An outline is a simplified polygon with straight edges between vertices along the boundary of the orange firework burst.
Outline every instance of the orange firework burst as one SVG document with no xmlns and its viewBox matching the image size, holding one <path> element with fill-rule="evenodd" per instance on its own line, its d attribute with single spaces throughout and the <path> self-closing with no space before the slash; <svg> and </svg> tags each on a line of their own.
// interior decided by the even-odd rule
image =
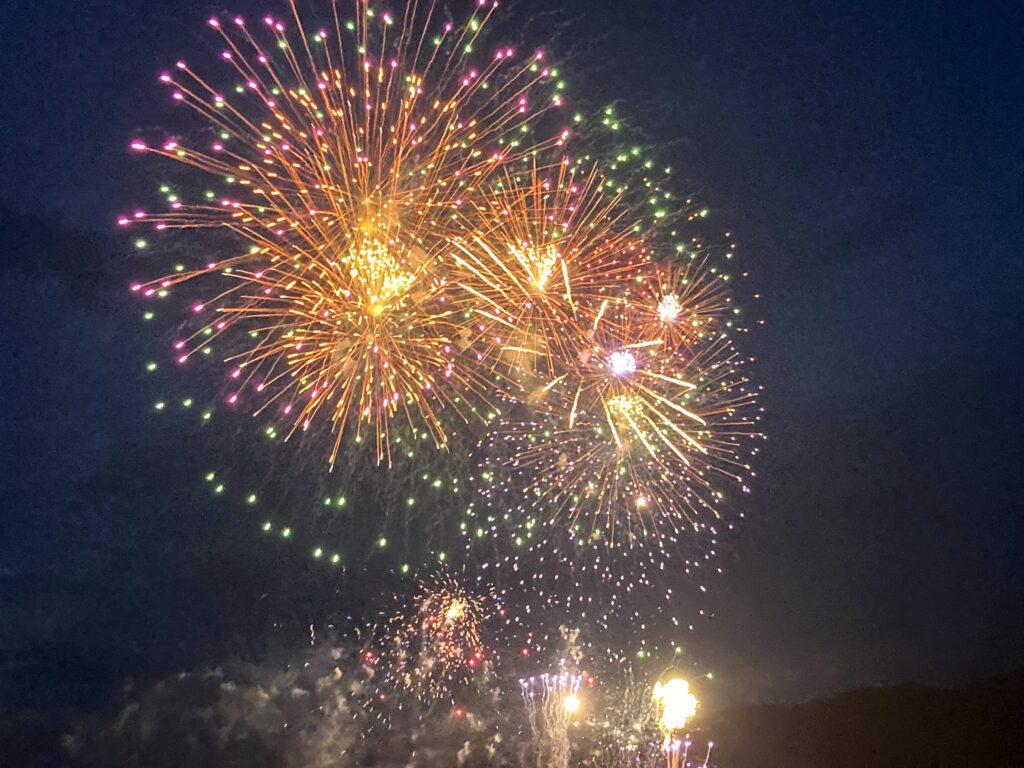
<svg viewBox="0 0 1024 768">
<path fill-rule="evenodd" d="M 565 161 L 545 167 L 534 162 L 527 171 L 516 173 L 507 171 L 474 212 L 479 222 L 471 233 L 453 242 L 453 279 L 481 320 L 475 328 L 486 347 L 485 355 L 504 375 L 559 376 L 559 361 L 575 356 L 577 350 L 566 347 L 573 334 L 566 331 L 580 323 L 589 324 L 630 285 L 649 256 L 643 242 L 634 232 L 638 214 L 621 203 L 621 194 L 604 195 L 601 190 L 603 179 L 596 167 L 585 172 Z"/>
<path fill-rule="evenodd" d="M 234 380 L 231 402 L 255 390 L 260 408 L 277 402 L 300 430 L 324 413 L 333 426 L 332 466 L 348 428 L 359 441 L 367 431 L 375 446 L 376 461 L 391 461 L 391 433 L 407 426 L 446 446 L 449 419 L 471 420 L 486 402 L 480 368 L 459 354 L 470 342 L 464 314 L 456 314 L 448 297 L 447 244 L 475 225 L 463 213 L 508 163 L 565 138 L 533 139 L 529 129 L 539 115 L 561 100 L 544 89 L 550 76 L 539 53 L 516 65 L 512 49 L 499 49 L 477 68 L 470 58 L 494 5 L 482 4 L 463 26 L 439 22 L 434 4 L 412 5 L 398 18 L 359 2 L 353 20 L 334 15 L 330 30 L 307 31 L 294 7 L 290 23 L 265 17 L 263 33 L 251 32 L 243 19 L 210 21 L 226 45 L 221 55 L 237 83 L 220 91 L 184 62 L 160 79 L 171 87 L 173 98 L 198 112 L 213 129 L 205 146 L 174 139 L 152 146 L 137 140 L 132 146 L 198 169 L 226 184 L 226 195 L 208 191 L 200 203 L 188 203 L 171 191 L 169 213 L 134 215 L 161 228 L 215 227 L 228 231 L 246 244 L 241 253 L 134 287 L 147 294 L 165 292 L 182 281 L 204 278 L 212 285 L 212 299 L 194 304 L 199 326 L 178 343 L 181 362 L 218 337 L 227 339 Z"/>
</svg>

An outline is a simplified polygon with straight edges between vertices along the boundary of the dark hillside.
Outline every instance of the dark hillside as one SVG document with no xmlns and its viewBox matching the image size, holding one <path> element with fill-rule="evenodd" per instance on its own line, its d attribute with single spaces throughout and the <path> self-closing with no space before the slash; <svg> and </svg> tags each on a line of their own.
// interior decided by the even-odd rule
<svg viewBox="0 0 1024 768">
<path fill-rule="evenodd" d="M 944 689 L 911 684 L 856 690 L 832 698 L 795 705 L 758 706 L 723 713 L 713 723 L 719 765 L 731 768 L 913 768 L 984 768 L 1024 765 L 1024 670 L 959 687 Z"/>
</svg>

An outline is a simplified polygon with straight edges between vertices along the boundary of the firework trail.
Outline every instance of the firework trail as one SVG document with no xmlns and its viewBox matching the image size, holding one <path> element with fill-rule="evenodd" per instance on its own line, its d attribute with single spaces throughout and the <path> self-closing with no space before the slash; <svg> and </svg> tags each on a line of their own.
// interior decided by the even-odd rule
<svg viewBox="0 0 1024 768">
<path fill-rule="evenodd" d="M 537 768 L 568 768 L 571 749 L 569 729 L 582 704 L 579 695 L 582 675 L 563 673 L 545 674 L 520 680 L 520 686 L 527 711 L 533 740 Z"/>
</svg>

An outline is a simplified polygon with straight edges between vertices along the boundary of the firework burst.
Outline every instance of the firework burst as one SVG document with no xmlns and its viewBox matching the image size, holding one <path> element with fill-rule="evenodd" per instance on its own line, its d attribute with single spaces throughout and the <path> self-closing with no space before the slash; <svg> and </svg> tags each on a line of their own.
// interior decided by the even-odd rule
<svg viewBox="0 0 1024 768">
<path fill-rule="evenodd" d="M 524 474 L 534 479 L 528 505 L 554 519 L 564 517 L 571 529 L 582 530 L 582 538 L 631 545 L 650 537 L 657 540 L 700 529 L 707 518 L 718 519 L 722 480 L 745 486 L 750 469 L 743 452 L 745 439 L 755 434 L 754 416 L 749 413 L 755 394 L 742 371 L 742 362 L 725 336 L 713 338 L 698 346 L 669 349 L 664 337 L 650 337 L 645 323 L 630 316 L 634 308 L 627 304 L 622 321 L 597 322 L 589 329 L 569 373 L 553 386 L 543 409 L 538 409 L 527 419 L 496 428 L 493 442 L 504 447 L 513 482 Z M 498 484 L 496 494 L 505 491 L 505 484 Z"/>
<path fill-rule="evenodd" d="M 545 674 L 520 680 L 520 687 L 530 723 L 537 768 L 566 768 L 569 763 L 571 748 L 569 728 L 582 706 L 580 689 L 583 677 L 577 674 L 563 673 Z"/>
<path fill-rule="evenodd" d="M 175 99 L 207 123 L 199 137 L 134 142 L 134 148 L 202 176 L 207 190 L 164 185 L 169 211 L 126 215 L 121 223 L 198 233 L 197 243 L 169 275 L 133 286 L 147 298 L 187 293 L 191 312 L 175 333 L 175 356 L 193 385 L 199 360 L 228 365 L 227 411 L 259 415 L 267 441 L 294 438 L 303 448 L 275 461 L 274 470 L 233 456 L 259 452 L 228 428 L 207 479 L 213 491 L 265 510 L 258 523 L 266 533 L 299 543 L 317 559 L 347 570 L 365 566 L 408 580 L 452 561 L 452 539 L 464 536 L 463 573 L 484 574 L 518 610 L 515 619 L 551 631 L 556 612 L 607 628 L 614 619 L 642 622 L 652 603 L 638 597 L 639 587 L 659 587 L 667 600 L 652 611 L 683 630 L 681 586 L 658 574 L 689 574 L 713 556 L 728 488 L 747 488 L 756 427 L 755 391 L 731 339 L 736 312 L 728 280 L 699 238 L 672 228 L 706 216 L 675 199 L 663 186 L 665 175 L 638 148 L 610 153 L 574 142 L 545 113 L 560 105 L 563 82 L 538 53 L 521 59 L 507 47 L 476 58 L 493 7 L 485 1 L 462 25 L 445 24 L 433 2 L 411 4 L 394 17 L 361 1 L 314 32 L 294 11 L 292 20 L 210 20 L 223 42 L 222 62 L 233 82 L 218 87 L 184 62 L 161 77 Z M 478 634 L 494 604 L 441 577 L 423 583 L 414 604 L 383 624 L 386 640 L 373 647 L 386 681 L 428 702 L 443 698 L 492 663 Z M 333 474 L 309 466 L 325 452 Z M 388 472 L 366 472 L 369 463 L 387 464 Z M 619 122 L 605 110 L 606 126 L 615 133 Z M 191 410 L 193 395 L 177 400 Z"/>
<path fill-rule="evenodd" d="M 477 337 L 483 341 L 483 357 L 507 377 L 536 384 L 559 376 L 578 350 L 571 346 L 573 325 L 592 323 L 609 302 L 622 295 L 646 264 L 648 252 L 643 240 L 635 234 L 637 213 L 622 204 L 622 193 L 603 194 L 604 178 L 595 166 L 586 170 L 566 160 L 544 167 L 534 162 L 527 171 L 506 172 L 474 212 L 478 222 L 471 235 L 453 241 L 454 280 L 475 312 Z"/>
<path fill-rule="evenodd" d="M 662 340 L 665 350 L 682 350 L 682 354 L 692 351 L 724 331 L 734 309 L 734 302 L 725 277 L 712 265 L 708 255 L 678 264 L 659 264 L 654 266 L 639 287 L 633 306 L 641 336 Z"/>
<path fill-rule="evenodd" d="M 389 685 L 406 689 L 425 702 L 451 697 L 455 689 L 489 670 L 492 662 L 483 637 L 483 624 L 499 610 L 493 590 L 477 593 L 468 590 L 458 579 L 443 571 L 421 582 L 410 608 L 389 619 L 377 634 L 380 638 L 380 661 Z"/>
<path fill-rule="evenodd" d="M 307 429 L 317 417 L 331 422 L 333 438 L 329 455 L 332 466 L 348 429 L 373 441 L 377 462 L 390 461 L 395 423 L 427 431 L 437 446 L 446 447 L 450 421 L 471 421 L 487 402 L 483 373 L 460 356 L 470 337 L 447 297 L 447 244 L 473 226 L 461 212 L 510 162 L 565 138 L 533 139 L 529 130 L 540 114 L 561 101 L 543 88 L 550 76 L 539 53 L 516 65 L 512 49 L 500 49 L 476 67 L 471 54 L 494 6 L 482 7 L 461 27 L 441 22 L 432 3 L 392 17 L 360 2 L 350 21 L 335 14 L 330 28 L 307 32 L 297 11 L 288 23 L 267 16 L 253 32 L 242 18 L 209 21 L 223 39 L 222 57 L 236 84 L 220 90 L 183 61 L 160 78 L 172 91 L 172 97 L 198 113 L 211 128 L 205 141 L 133 142 L 133 149 L 158 155 L 204 172 L 224 193 L 208 190 L 196 203 L 169 189 L 170 212 L 123 217 L 123 225 L 142 220 L 160 229 L 212 227 L 230 232 L 243 245 L 236 256 L 211 260 L 134 287 L 147 296 L 164 293 L 183 281 L 203 280 L 208 298 L 193 303 L 196 323 L 175 345 L 180 363 L 217 339 L 226 336 L 233 382 L 230 403 L 252 394 L 257 408 L 279 407 L 291 420 L 290 431 Z"/>
</svg>

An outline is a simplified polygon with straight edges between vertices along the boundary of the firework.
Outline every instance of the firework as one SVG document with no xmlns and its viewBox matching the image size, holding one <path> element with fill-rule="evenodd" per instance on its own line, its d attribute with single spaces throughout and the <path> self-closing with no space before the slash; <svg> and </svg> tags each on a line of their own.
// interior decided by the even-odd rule
<svg viewBox="0 0 1024 768">
<path fill-rule="evenodd" d="M 674 757 L 668 757 L 660 744 L 650 742 L 638 744 L 612 745 L 599 752 L 594 762 L 595 768 L 660 768 L 668 763 L 671 768 L 708 768 L 714 744 L 709 741 L 704 749 L 699 747 L 695 749 L 691 741 L 688 740 L 674 743 Z"/>
<path fill-rule="evenodd" d="M 710 262 L 708 255 L 678 264 L 657 264 L 645 277 L 633 306 L 640 332 L 644 337 L 661 340 L 667 350 L 682 350 L 684 354 L 713 339 L 724 330 L 734 308 L 732 295 L 727 289 L 726 279 Z"/>
<path fill-rule="evenodd" d="M 690 692 L 688 683 L 680 678 L 672 678 L 665 682 L 656 683 L 653 690 L 653 700 L 657 705 L 659 713 L 658 725 L 664 736 L 663 748 L 666 754 L 668 768 L 685 768 L 688 764 L 688 755 L 691 744 L 690 740 L 679 740 L 678 735 L 695 713 L 698 705 L 696 697 Z M 706 763 L 713 745 L 709 742 Z"/>
<path fill-rule="evenodd" d="M 381 654 L 386 677 L 393 686 L 408 690 L 423 701 L 450 698 L 454 689 L 490 669 L 491 661 L 482 636 L 482 625 L 497 609 L 493 591 L 488 590 L 481 594 L 470 592 L 454 577 L 443 571 L 419 583 L 419 589 L 409 610 L 399 614 L 386 623 Z"/>
<path fill-rule="evenodd" d="M 648 744 L 635 750 L 628 750 L 616 759 L 613 753 L 608 756 L 608 768 L 620 767 L 625 768 L 644 768 L 665 765 L 669 768 L 707 768 L 715 742 L 708 741 L 705 749 L 695 748 L 692 740 L 667 740 L 660 750 Z M 695 754 L 691 757 L 692 750 Z"/>
<path fill-rule="evenodd" d="M 637 276 L 649 256 L 644 242 L 634 233 L 637 212 L 622 204 L 622 194 L 603 195 L 604 178 L 595 167 L 585 170 L 567 160 L 545 167 L 533 162 L 528 171 L 506 172 L 474 212 L 479 222 L 471 235 L 453 241 L 454 280 L 475 312 L 475 330 L 482 341 L 483 354 L 502 374 L 536 383 L 559 376 L 579 351 L 571 345 L 574 325 L 591 323 L 607 304 L 621 296 Z"/>
<path fill-rule="evenodd" d="M 236 84 L 220 90 L 183 61 L 161 77 L 175 100 L 193 109 L 210 127 L 208 141 L 133 142 L 133 147 L 202 171 L 215 187 L 193 202 L 186 193 L 167 188 L 170 212 L 123 217 L 123 225 L 141 220 L 160 228 L 217 228 L 234 236 L 238 255 L 210 260 L 133 287 L 147 296 L 162 295 L 183 281 L 202 281 L 204 288 L 195 290 L 193 330 L 176 340 L 177 357 L 182 364 L 216 339 L 226 338 L 232 388 L 229 403 L 251 396 L 256 409 L 279 408 L 290 421 L 289 435 L 324 417 L 333 427 L 329 462 L 334 463 L 348 429 L 372 441 L 377 462 L 390 461 L 396 423 L 427 432 L 437 446 L 446 446 L 449 422 L 473 420 L 488 401 L 481 372 L 460 357 L 470 335 L 448 298 L 447 244 L 474 226 L 461 212 L 488 183 L 517 159 L 564 138 L 532 139 L 529 129 L 538 116 L 562 99 L 543 89 L 550 76 L 539 53 L 516 65 L 512 49 L 500 49 L 476 67 L 472 53 L 494 6 L 483 4 L 461 27 L 439 21 L 435 6 L 410 4 L 404 15 L 392 16 L 359 2 L 352 20 L 335 14 L 329 29 L 307 31 L 297 11 L 288 23 L 267 16 L 253 32 L 242 18 L 209 21 L 224 39 L 222 57 Z"/>
<path fill-rule="evenodd" d="M 492 442 L 512 484 L 533 478 L 527 507 L 562 523 L 559 527 L 574 532 L 573 538 L 615 546 L 676 540 L 683 532 L 705 533 L 719 517 L 722 483 L 729 482 L 745 489 L 750 470 L 748 440 L 755 435 L 754 392 L 741 368 L 743 362 L 723 335 L 691 348 L 669 349 L 664 337 L 647 335 L 648 329 L 627 305 L 625 322 L 595 322 L 568 374 L 552 385 L 545 404 L 520 421 L 507 420 L 496 429 Z M 493 493 L 505 493 L 509 484 L 499 482 Z"/>
<path fill-rule="evenodd" d="M 699 574 L 711 574 L 720 534 L 731 525 L 732 502 L 725 495 L 732 487 L 746 491 L 757 440 L 756 388 L 748 381 L 744 359 L 735 349 L 728 331 L 730 302 L 708 303 L 703 299 L 724 291 L 723 285 L 693 294 L 675 293 L 680 300 L 698 296 L 696 310 L 675 316 L 705 316 L 702 332 L 681 334 L 651 324 L 655 297 L 671 288 L 719 280 L 698 262 L 688 270 L 660 268 L 614 301 L 602 302 L 590 324 L 571 322 L 563 326 L 564 348 L 577 350 L 573 358 L 560 360 L 564 372 L 541 387 L 544 395 L 507 408 L 486 439 L 479 472 L 480 497 L 468 505 L 462 525 L 468 552 L 485 551 L 506 575 L 495 579 L 511 591 L 536 625 L 568 614 L 603 627 L 634 619 L 657 644 L 668 638 L 674 647 L 704 611 L 706 596 Z M 642 641 L 636 653 L 652 650 Z"/>
<path fill-rule="evenodd" d="M 677 678 L 651 686 L 634 674 L 633 667 L 628 667 L 618 683 L 604 686 L 609 690 L 598 726 L 598 742 L 593 761 L 594 768 L 654 768 L 665 765 L 668 758 L 670 768 L 706 768 L 713 748 L 713 742 L 695 748 L 685 729 L 696 709 L 697 703 L 686 682 Z"/>
<path fill-rule="evenodd" d="M 570 756 L 569 726 L 577 715 L 582 705 L 579 693 L 583 676 L 567 673 L 545 674 L 520 680 L 520 686 L 524 702 L 526 706 L 533 739 L 537 768 L 567 768 Z"/>
</svg>

